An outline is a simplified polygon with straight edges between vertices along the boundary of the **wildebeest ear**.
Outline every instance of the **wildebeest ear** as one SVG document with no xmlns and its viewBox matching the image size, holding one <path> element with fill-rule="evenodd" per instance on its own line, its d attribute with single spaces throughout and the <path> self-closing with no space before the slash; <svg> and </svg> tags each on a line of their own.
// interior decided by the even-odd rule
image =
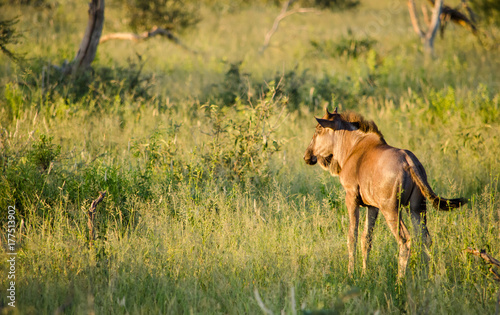
<svg viewBox="0 0 500 315">
<path fill-rule="evenodd" d="M 316 118 L 316 119 L 320 125 L 324 128 L 329 128 L 335 130 L 335 121 L 333 121 L 325 119 Z"/>
<path fill-rule="evenodd" d="M 338 108 L 339 107 L 335 107 L 335 109 L 333 113 L 335 114 L 339 113 L 337 112 Z"/>
</svg>

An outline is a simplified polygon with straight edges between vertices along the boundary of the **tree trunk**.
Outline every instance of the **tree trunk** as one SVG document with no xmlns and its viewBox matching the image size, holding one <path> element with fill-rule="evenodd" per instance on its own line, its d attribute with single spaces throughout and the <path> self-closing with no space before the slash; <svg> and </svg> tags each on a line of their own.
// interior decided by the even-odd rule
<svg viewBox="0 0 500 315">
<path fill-rule="evenodd" d="M 428 55 L 432 55 L 434 51 L 434 40 L 438 30 L 440 23 L 440 18 L 443 2 L 443 0 L 437 0 L 433 9 L 431 20 L 431 23 L 428 30 L 424 40 L 424 48 L 426 52 Z"/>
<path fill-rule="evenodd" d="M 408 6 L 412 25 L 416 33 L 420 36 L 422 41 L 424 45 L 424 51 L 428 56 L 433 55 L 434 47 L 434 40 L 438 29 L 440 24 L 440 17 L 442 9 L 443 4 L 443 0 L 439 0 L 435 1 L 434 6 L 432 13 L 432 17 L 427 31 L 423 31 L 420 27 L 416 13 L 414 2 L 413 0 L 408 0 Z"/>
<path fill-rule="evenodd" d="M 88 9 L 89 19 L 85 33 L 76 56 L 72 63 L 72 66 L 67 68 L 68 74 L 88 69 L 93 61 L 94 60 L 102 32 L 104 20 L 104 16 L 105 0 L 92 0 L 89 4 L 89 11 Z"/>
</svg>

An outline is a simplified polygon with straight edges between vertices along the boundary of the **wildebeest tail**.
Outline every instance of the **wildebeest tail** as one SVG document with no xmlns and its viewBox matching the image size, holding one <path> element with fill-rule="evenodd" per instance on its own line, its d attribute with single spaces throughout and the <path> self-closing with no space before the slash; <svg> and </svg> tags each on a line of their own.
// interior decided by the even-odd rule
<svg viewBox="0 0 500 315">
<path fill-rule="evenodd" d="M 409 171 L 412 178 L 419 188 L 425 197 L 432 202 L 434 207 L 440 210 L 447 211 L 457 208 L 467 203 L 467 199 L 459 198 L 451 199 L 441 198 L 436 195 L 428 183 L 426 177 L 424 168 L 416 158 L 411 152 L 407 152 L 406 159 L 409 165 Z"/>
</svg>

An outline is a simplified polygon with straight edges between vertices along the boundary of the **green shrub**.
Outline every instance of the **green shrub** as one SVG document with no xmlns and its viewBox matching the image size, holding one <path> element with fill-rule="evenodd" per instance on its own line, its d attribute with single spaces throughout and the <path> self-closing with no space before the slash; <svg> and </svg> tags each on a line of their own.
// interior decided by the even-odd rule
<svg viewBox="0 0 500 315">
<path fill-rule="evenodd" d="M 337 41 L 329 40 L 319 41 L 315 40 L 311 40 L 310 43 L 313 48 L 313 52 L 321 56 L 332 57 L 346 56 L 348 58 L 357 58 L 362 55 L 366 55 L 366 54 L 373 46 L 376 42 L 376 40 L 369 38 L 357 39 L 351 36 L 347 37 L 342 37 Z"/>
<path fill-rule="evenodd" d="M 269 174 L 270 157 L 280 149 L 280 141 L 275 138 L 276 126 L 271 123 L 271 119 L 279 119 L 279 114 L 286 105 L 286 98 L 277 95 L 277 90 L 271 84 L 270 89 L 263 98 L 254 105 L 237 104 L 231 108 L 214 105 L 206 106 L 209 121 L 211 141 L 205 146 L 208 150 L 203 156 L 204 163 L 209 164 L 209 175 L 217 178 L 230 181 L 235 180 L 243 182 L 247 179 L 256 180 L 264 180 Z M 233 118 L 227 119 L 228 116 Z"/>
<path fill-rule="evenodd" d="M 333 10 L 338 9 L 342 10 L 343 9 L 350 9 L 355 7 L 359 5 L 361 1 L 353 0 L 301 0 L 300 3 L 304 6 L 311 6 L 318 7 L 322 9 L 329 9 Z"/>
<path fill-rule="evenodd" d="M 0 16 L 0 51 L 6 55 L 11 59 L 17 62 L 24 60 L 24 55 L 19 53 L 14 52 L 11 48 L 7 47 L 10 45 L 19 43 L 19 40 L 21 36 L 20 32 L 16 30 L 15 26 L 20 21 L 17 19 L 2 19 Z"/>
<path fill-rule="evenodd" d="M 25 95 L 22 103 L 35 103 L 38 110 L 45 111 L 52 105 L 61 101 L 75 109 L 80 106 L 97 112 L 109 110 L 118 104 L 123 104 L 125 99 L 134 101 L 148 99 L 153 99 L 152 89 L 156 82 L 151 74 L 143 74 L 144 63 L 139 56 L 136 60 L 127 59 L 128 66 L 116 66 L 110 67 L 96 65 L 93 70 L 81 73 L 77 76 L 68 77 L 62 74 L 59 69 L 47 65 L 46 61 L 40 58 L 34 59 L 23 71 L 18 80 L 22 82 L 18 88 L 11 85 L 6 86 L 6 95 L 14 112 L 17 94 Z M 21 91 L 16 92 L 17 88 Z"/>
<path fill-rule="evenodd" d="M 129 24 L 135 31 L 142 31 L 149 30 L 155 26 L 179 32 L 191 26 L 195 25 L 199 22 L 200 18 L 197 13 L 198 7 L 195 2 L 183 0 L 128 0 L 125 2 L 130 20 Z"/>
<path fill-rule="evenodd" d="M 55 159 L 59 156 L 61 151 L 61 146 L 52 144 L 53 137 L 41 134 L 39 140 L 33 144 L 31 150 L 28 151 L 27 155 L 28 161 L 37 167 L 42 171 L 46 171 Z"/>
<path fill-rule="evenodd" d="M 500 25 L 500 2 L 495 0 L 471 0 L 471 6 L 474 12 L 478 14 L 484 22 L 493 24 Z"/>
</svg>

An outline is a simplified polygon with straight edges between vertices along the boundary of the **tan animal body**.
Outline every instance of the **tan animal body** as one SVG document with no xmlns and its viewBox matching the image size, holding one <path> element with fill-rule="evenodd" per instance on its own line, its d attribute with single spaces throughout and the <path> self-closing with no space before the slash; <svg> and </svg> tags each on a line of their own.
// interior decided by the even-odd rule
<svg viewBox="0 0 500 315">
<path fill-rule="evenodd" d="M 351 275 L 354 270 L 355 257 L 359 218 L 359 206 L 368 207 L 364 232 L 362 238 L 363 272 L 366 271 L 368 258 L 371 247 L 373 227 L 380 210 L 399 245 L 399 263 L 398 278 L 404 277 L 410 253 L 411 237 L 400 215 L 401 207 L 409 206 L 412 222 L 424 246 L 430 246 L 432 242 L 426 226 L 426 198 L 430 200 L 437 209 L 444 210 L 456 209 L 467 202 L 463 198 L 449 199 L 439 198 L 428 185 L 425 169 L 412 152 L 392 147 L 387 144 L 374 122 L 365 120 L 362 116 L 351 112 L 338 114 L 336 108 L 333 114 L 327 111 L 322 119 L 317 119 L 318 123 L 315 133 L 304 155 L 305 162 L 310 165 L 318 164 L 333 175 L 339 177 L 346 194 L 345 198 L 350 224 L 348 236 L 349 268 Z"/>
</svg>

